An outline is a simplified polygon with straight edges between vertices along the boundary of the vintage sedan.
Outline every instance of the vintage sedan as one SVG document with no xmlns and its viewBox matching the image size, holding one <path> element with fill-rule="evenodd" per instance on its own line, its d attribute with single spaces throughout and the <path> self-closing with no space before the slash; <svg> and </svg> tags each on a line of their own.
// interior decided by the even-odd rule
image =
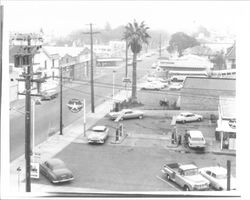
<svg viewBox="0 0 250 200">
<path fill-rule="evenodd" d="M 72 172 L 66 167 L 63 161 L 57 158 L 52 158 L 40 164 L 40 172 L 47 178 L 53 183 L 59 183 L 71 181 L 74 179 Z"/>
<path fill-rule="evenodd" d="M 182 90 L 180 89 L 184 86 L 180 83 L 171 83 L 169 86 L 169 90 Z"/>
<path fill-rule="evenodd" d="M 96 143 L 103 144 L 108 137 L 109 135 L 109 129 L 105 126 L 95 126 L 90 130 L 86 133 L 87 137 L 88 143 Z"/>
<path fill-rule="evenodd" d="M 210 185 L 217 190 L 227 190 L 227 171 L 225 168 L 218 166 L 215 166 L 211 167 L 205 167 L 200 169 L 199 171 L 204 177 L 210 181 Z M 230 179 L 230 190 L 236 190 L 236 181 L 235 177 L 231 176 Z"/>
<path fill-rule="evenodd" d="M 137 118 L 142 119 L 144 115 L 145 114 L 141 111 L 137 110 L 126 109 L 124 109 L 118 112 L 110 112 L 108 115 L 110 119 L 114 120 L 118 117 L 120 117 L 120 120 L 127 119 L 132 119 Z"/>
<path fill-rule="evenodd" d="M 160 90 L 164 88 L 165 86 L 166 88 L 165 84 L 162 84 L 164 83 L 153 81 L 155 82 L 148 82 L 144 83 L 141 87 L 141 90 Z"/>
<path fill-rule="evenodd" d="M 199 121 L 199 122 L 203 120 L 203 116 L 196 114 L 195 114 L 188 112 L 182 112 L 184 113 L 180 113 L 176 118 L 176 122 L 180 123 L 193 122 Z"/>
</svg>

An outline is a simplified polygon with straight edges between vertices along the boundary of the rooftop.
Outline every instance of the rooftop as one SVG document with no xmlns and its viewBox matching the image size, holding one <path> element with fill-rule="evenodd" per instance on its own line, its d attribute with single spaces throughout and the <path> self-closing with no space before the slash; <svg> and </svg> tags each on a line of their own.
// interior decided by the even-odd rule
<svg viewBox="0 0 250 200">
<path fill-rule="evenodd" d="M 229 91 L 236 91 L 236 80 L 234 79 L 227 79 L 215 78 L 197 77 L 187 77 L 184 82 L 183 86 L 184 90 L 185 88 L 192 89 L 201 89 L 208 90 Z"/>
</svg>

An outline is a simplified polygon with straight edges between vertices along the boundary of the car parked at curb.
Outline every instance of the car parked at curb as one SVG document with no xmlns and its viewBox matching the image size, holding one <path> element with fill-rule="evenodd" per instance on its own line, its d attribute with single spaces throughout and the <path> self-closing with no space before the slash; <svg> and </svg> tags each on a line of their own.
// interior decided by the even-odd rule
<svg viewBox="0 0 250 200">
<path fill-rule="evenodd" d="M 40 172 L 50 181 L 55 184 L 58 183 L 66 182 L 74 180 L 74 178 L 72 172 L 67 168 L 65 164 L 61 159 L 56 158 L 52 158 L 40 164 Z"/>
<path fill-rule="evenodd" d="M 181 123 L 191 122 L 195 122 L 197 121 L 199 122 L 203 120 L 203 116 L 196 114 L 194 114 L 190 112 L 182 112 L 184 113 L 180 113 L 176 118 L 176 122 Z"/>
<path fill-rule="evenodd" d="M 141 87 L 141 90 L 158 90 L 158 91 L 165 88 L 166 87 L 164 83 L 158 82 L 154 81 L 156 82 L 148 82 L 144 83 Z"/>
<path fill-rule="evenodd" d="M 227 171 L 225 168 L 218 166 L 214 166 L 210 167 L 206 167 L 199 169 L 200 174 L 204 176 L 204 177 L 210 181 L 210 186 L 216 189 L 217 190 L 227 190 Z M 230 190 L 236 190 L 236 181 L 235 177 L 231 176 L 230 179 Z"/>
<path fill-rule="evenodd" d="M 43 94 L 40 95 L 42 95 L 41 100 L 51 100 L 57 97 L 58 95 L 58 91 L 54 89 L 50 89 L 52 90 L 48 90 L 41 93 Z"/>
<path fill-rule="evenodd" d="M 144 113 L 142 111 L 129 109 L 124 109 L 118 112 L 110 112 L 108 115 L 110 119 L 114 120 L 119 116 L 121 116 L 121 119 L 119 120 L 128 119 L 132 119 L 137 118 L 142 119 L 144 115 Z"/>
<path fill-rule="evenodd" d="M 169 86 L 169 90 L 182 90 L 180 89 L 184 86 L 180 83 L 171 83 Z"/>
<path fill-rule="evenodd" d="M 98 125 L 100 126 L 94 126 L 91 130 L 87 131 L 87 137 L 88 143 L 96 143 L 103 144 L 105 142 L 109 135 L 109 128 L 105 127 L 107 126 L 102 126 Z"/>
</svg>

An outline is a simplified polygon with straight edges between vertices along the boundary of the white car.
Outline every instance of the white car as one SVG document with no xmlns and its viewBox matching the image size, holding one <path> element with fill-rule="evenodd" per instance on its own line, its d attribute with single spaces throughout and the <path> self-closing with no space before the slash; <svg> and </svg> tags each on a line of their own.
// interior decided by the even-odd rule
<svg viewBox="0 0 250 200">
<path fill-rule="evenodd" d="M 87 137 L 88 143 L 99 143 L 103 144 L 108 137 L 109 135 L 109 129 L 105 126 L 95 126 L 89 131 L 87 131 Z"/>
<path fill-rule="evenodd" d="M 144 84 L 141 86 L 141 90 L 160 90 L 164 88 L 165 86 L 165 85 L 159 82 L 153 81 L 155 82 L 148 82 Z"/>
<path fill-rule="evenodd" d="M 194 122 L 198 121 L 199 122 L 203 120 L 203 116 L 196 114 L 195 114 L 188 112 L 182 112 L 184 113 L 180 113 L 176 118 L 176 122 L 183 123 L 190 122 Z"/>
<path fill-rule="evenodd" d="M 184 86 L 180 83 L 171 83 L 169 86 L 169 90 L 179 90 Z"/>
<path fill-rule="evenodd" d="M 218 166 L 214 166 L 212 167 L 205 167 L 200 169 L 199 171 L 204 177 L 210 181 L 210 185 L 214 188 L 218 190 L 227 190 L 227 171 L 225 168 Z M 236 181 L 235 177 L 231 176 L 230 179 L 230 190 L 236 190 Z"/>
<path fill-rule="evenodd" d="M 119 112 L 110 112 L 108 115 L 110 119 L 114 120 L 119 116 L 121 116 L 121 120 L 126 119 L 130 119 L 137 118 L 142 119 L 144 115 L 145 114 L 141 111 L 137 110 L 126 109 L 124 109 Z"/>
<path fill-rule="evenodd" d="M 204 137 L 201 131 L 197 130 L 189 130 L 191 131 L 187 131 L 185 135 L 188 145 L 191 148 L 205 148 L 206 144 L 205 138 Z"/>
</svg>

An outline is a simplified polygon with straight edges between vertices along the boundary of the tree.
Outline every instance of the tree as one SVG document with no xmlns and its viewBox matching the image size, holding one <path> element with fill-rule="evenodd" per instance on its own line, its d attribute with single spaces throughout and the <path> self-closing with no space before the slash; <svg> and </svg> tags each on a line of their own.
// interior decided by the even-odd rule
<svg viewBox="0 0 250 200">
<path fill-rule="evenodd" d="M 209 60 L 214 64 L 214 68 L 218 70 L 226 69 L 225 68 L 226 64 L 225 59 L 224 52 L 222 51 L 218 53 L 212 58 Z"/>
<path fill-rule="evenodd" d="M 148 44 L 148 40 L 150 37 L 146 30 L 150 29 L 142 21 L 140 24 L 136 22 L 136 20 L 135 19 L 132 25 L 132 23 L 128 23 L 125 27 L 125 29 L 123 39 L 127 41 L 128 48 L 130 48 L 133 54 L 133 62 L 132 81 L 132 92 L 131 101 L 133 102 L 137 102 L 136 89 L 137 91 L 137 79 L 136 81 L 137 74 L 137 70 L 136 72 L 137 66 L 137 55 L 142 49 L 142 45 L 144 44 Z"/>
<path fill-rule="evenodd" d="M 171 36 L 171 38 L 169 42 L 169 46 L 167 50 L 168 50 L 169 52 L 178 51 L 180 57 L 181 56 L 182 56 L 183 51 L 188 48 L 200 45 L 200 44 L 195 38 L 191 37 L 188 35 L 182 32 L 177 32 Z"/>
</svg>

